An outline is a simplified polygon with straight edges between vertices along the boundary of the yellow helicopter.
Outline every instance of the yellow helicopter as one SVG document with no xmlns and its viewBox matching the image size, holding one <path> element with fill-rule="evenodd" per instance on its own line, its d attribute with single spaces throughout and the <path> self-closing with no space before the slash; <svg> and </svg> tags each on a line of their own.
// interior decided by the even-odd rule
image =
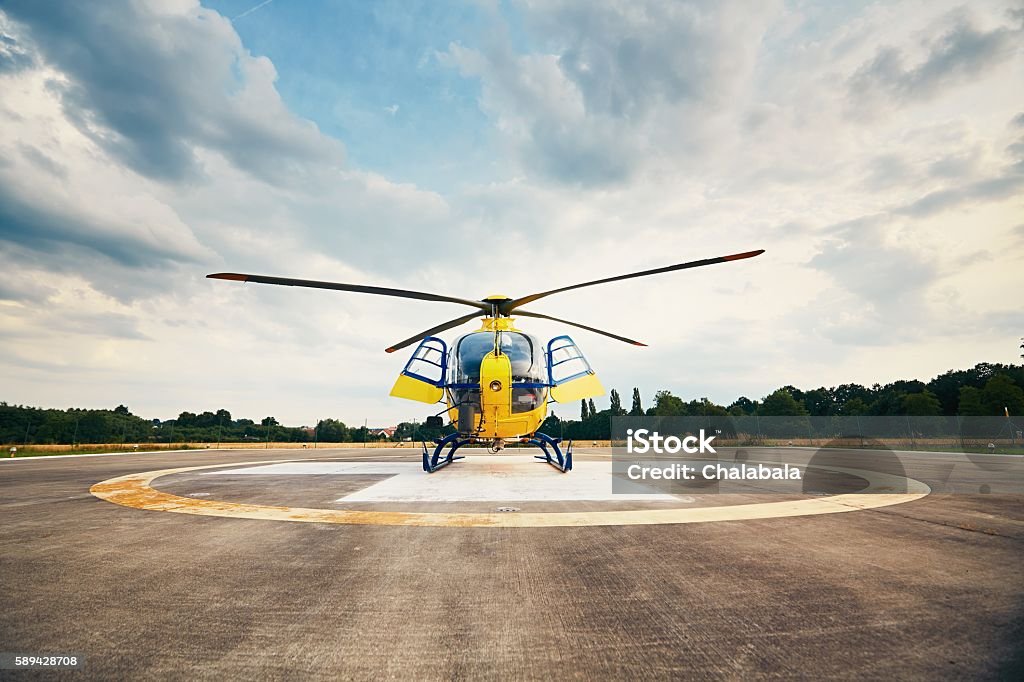
<svg viewBox="0 0 1024 682">
<path fill-rule="evenodd" d="M 604 387 L 574 341 L 567 335 L 558 336 L 545 343 L 515 327 L 513 315 L 549 320 L 576 327 L 638 346 L 647 344 L 585 325 L 521 309 L 525 305 L 554 294 L 595 285 L 755 257 L 765 250 L 758 250 L 704 259 L 577 284 L 516 298 L 494 294 L 479 301 L 401 289 L 235 273 L 214 273 L 207 278 L 336 290 L 460 304 L 474 308 L 474 312 L 425 330 L 386 349 L 389 354 L 419 341 L 389 395 L 430 404 L 446 403 L 444 412 L 456 431 L 438 440 L 432 454 L 423 445 L 423 469 L 430 473 L 460 458 L 454 453 L 467 444 L 486 444 L 492 453 L 501 450 L 509 441 L 534 445 L 545 453 L 538 458 L 565 472 L 572 469 L 572 441 L 563 453 L 559 439 L 540 432 L 550 402 L 568 403 L 604 394 Z M 437 334 L 461 325 L 482 316 L 482 327 L 460 337 L 449 347 Z M 444 423 L 439 414 L 427 419 L 427 425 L 440 426 Z"/>
</svg>

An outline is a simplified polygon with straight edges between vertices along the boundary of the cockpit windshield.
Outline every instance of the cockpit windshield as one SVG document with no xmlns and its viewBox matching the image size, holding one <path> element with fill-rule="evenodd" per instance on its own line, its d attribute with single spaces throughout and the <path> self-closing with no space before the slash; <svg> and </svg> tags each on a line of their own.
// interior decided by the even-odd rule
<svg viewBox="0 0 1024 682">
<path fill-rule="evenodd" d="M 518 332 L 501 332 L 499 336 L 501 353 L 509 357 L 512 369 L 513 381 L 527 381 L 540 382 L 546 379 L 543 369 L 543 352 L 539 345 L 533 338 Z M 489 332 L 467 334 L 456 343 L 455 350 L 457 362 L 451 364 L 458 374 L 454 377 L 455 383 L 470 383 L 479 381 L 480 367 L 483 357 L 494 349 L 494 335 Z"/>
<path fill-rule="evenodd" d="M 534 385 L 547 382 L 543 348 L 535 338 L 523 333 L 506 331 L 498 334 L 501 353 L 509 357 L 511 365 L 513 385 L 512 402 L 512 412 L 517 413 L 535 409 L 544 403 L 547 397 L 547 388 Z M 466 401 L 479 402 L 479 388 L 464 385 L 480 383 L 480 368 L 483 358 L 494 349 L 494 333 L 485 331 L 467 334 L 455 343 L 452 352 L 454 356 L 449 364 L 452 383 L 465 386 L 452 390 L 456 404 Z M 534 386 L 515 386 L 526 383 Z"/>
</svg>

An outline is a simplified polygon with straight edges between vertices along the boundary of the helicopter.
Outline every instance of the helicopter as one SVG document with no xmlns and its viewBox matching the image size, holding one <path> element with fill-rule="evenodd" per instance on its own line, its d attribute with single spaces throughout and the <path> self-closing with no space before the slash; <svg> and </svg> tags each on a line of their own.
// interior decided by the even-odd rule
<svg viewBox="0 0 1024 682">
<path fill-rule="evenodd" d="M 422 459 L 424 472 L 431 473 L 463 457 L 455 454 L 462 446 L 482 443 L 494 454 L 511 442 L 533 445 L 544 453 L 536 457 L 563 472 L 572 470 L 572 441 L 563 453 L 561 440 L 540 431 L 550 402 L 567 403 L 602 395 L 605 388 L 571 336 L 561 334 L 545 343 L 515 326 L 516 317 L 543 319 L 571 326 L 637 346 L 647 346 L 642 342 L 579 323 L 523 309 L 527 305 L 548 296 L 590 286 L 751 258 L 764 253 L 763 249 L 688 262 L 571 285 L 515 298 L 496 293 L 477 300 L 402 289 L 239 273 L 212 273 L 207 278 L 244 282 L 326 289 L 458 304 L 474 308 L 473 312 L 427 329 L 385 349 L 389 354 L 419 342 L 394 384 L 389 395 L 428 404 L 445 403 L 443 412 L 426 419 L 427 426 L 442 427 L 446 415 L 455 432 L 436 440 L 432 454 L 423 443 Z M 436 335 L 470 322 L 481 317 L 481 328 L 458 337 L 450 346 Z"/>
</svg>

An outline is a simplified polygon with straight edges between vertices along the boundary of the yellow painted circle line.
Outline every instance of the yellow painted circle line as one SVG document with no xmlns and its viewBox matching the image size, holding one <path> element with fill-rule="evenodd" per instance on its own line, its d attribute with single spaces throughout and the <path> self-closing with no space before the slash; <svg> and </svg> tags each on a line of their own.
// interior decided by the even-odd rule
<svg viewBox="0 0 1024 682">
<path fill-rule="evenodd" d="M 166 469 L 126 475 L 106 480 L 92 486 L 89 492 L 101 499 L 130 508 L 207 516 L 296 522 L 365 525 L 455 527 L 550 527 L 675 524 L 778 518 L 840 513 L 895 505 L 919 499 L 932 492 L 927 485 L 916 480 L 887 474 L 835 467 L 817 466 L 813 468 L 851 474 L 870 481 L 867 490 L 885 491 L 906 488 L 906 493 L 870 492 L 785 501 L 710 507 L 612 511 L 501 513 L 474 513 L 363 511 L 260 505 L 181 497 L 154 489 L 150 484 L 157 478 L 168 475 L 229 466 L 248 466 L 284 462 L 272 460 Z"/>
</svg>

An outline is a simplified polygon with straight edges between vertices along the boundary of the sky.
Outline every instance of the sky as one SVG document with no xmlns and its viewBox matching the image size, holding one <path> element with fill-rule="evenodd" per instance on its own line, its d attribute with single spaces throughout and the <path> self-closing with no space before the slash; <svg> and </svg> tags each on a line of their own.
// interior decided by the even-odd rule
<svg viewBox="0 0 1024 682">
<path fill-rule="evenodd" d="M 999 2 L 565 2 L 558 0 L 363 3 L 328 0 L 107 0 L 101 3 L 0 0 L 0 401 L 49 407 L 129 408 L 141 416 L 168 419 L 183 411 L 228 409 L 237 417 L 273 416 L 292 426 L 328 417 L 382 425 L 423 418 L 431 407 L 387 397 L 409 351 L 383 353 L 394 342 L 466 311 L 457 305 L 204 279 L 209 272 L 229 271 L 399 287 L 474 299 L 497 293 L 518 296 L 591 279 L 753 249 L 766 249 L 759 258 L 570 292 L 534 304 L 538 310 L 648 342 L 642 349 L 540 319 L 520 326 L 544 339 L 570 331 L 607 387 L 649 400 L 658 389 L 726 404 L 743 394 L 755 400 L 788 383 L 803 388 L 929 377 L 982 362 L 1018 363 L 1024 316 L 1024 5 Z M 554 408 L 573 417 L 578 405 Z"/>
</svg>

